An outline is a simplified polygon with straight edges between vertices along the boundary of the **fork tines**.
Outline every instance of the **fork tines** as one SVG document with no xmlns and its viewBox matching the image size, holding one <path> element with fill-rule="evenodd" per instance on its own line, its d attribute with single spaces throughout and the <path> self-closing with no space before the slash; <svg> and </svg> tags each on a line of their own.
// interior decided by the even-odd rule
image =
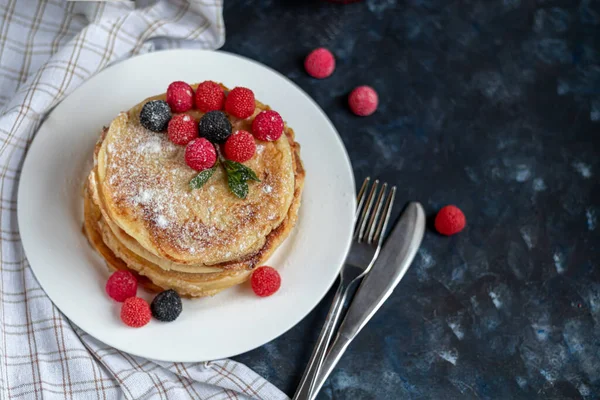
<svg viewBox="0 0 600 400">
<path fill-rule="evenodd" d="M 364 181 L 357 198 L 357 210 L 355 216 L 355 220 L 354 237 L 359 243 L 365 241 L 369 244 L 380 244 L 381 242 L 390 217 L 392 206 L 396 191 L 396 186 L 393 186 L 388 194 L 388 184 L 384 182 L 379 191 L 379 180 L 375 180 L 369 192 L 370 177 L 367 177 Z"/>
</svg>

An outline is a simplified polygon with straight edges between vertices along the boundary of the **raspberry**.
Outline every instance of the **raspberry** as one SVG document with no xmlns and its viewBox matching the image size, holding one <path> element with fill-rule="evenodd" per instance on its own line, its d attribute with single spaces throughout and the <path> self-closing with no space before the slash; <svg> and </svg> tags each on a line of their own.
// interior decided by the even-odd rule
<svg viewBox="0 0 600 400">
<path fill-rule="evenodd" d="M 174 143 L 178 145 L 186 145 L 198 136 L 198 125 L 194 119 L 188 114 L 177 114 L 169 121 L 167 130 L 169 139 Z"/>
<path fill-rule="evenodd" d="M 137 281 L 134 275 L 129 271 L 120 270 L 113 273 L 108 280 L 105 287 L 106 293 L 113 299 L 119 302 L 123 302 L 127 299 L 136 295 L 137 287 Z"/>
<path fill-rule="evenodd" d="M 329 77 L 334 71 L 336 63 L 333 55 L 327 48 L 317 48 L 310 53 L 306 58 L 304 64 L 307 73 L 314 78 L 321 79 Z"/>
<path fill-rule="evenodd" d="M 122 321 L 127 325 L 131 327 L 141 327 L 147 324 L 151 318 L 151 312 L 150 307 L 144 299 L 137 297 L 130 297 L 123 303 L 120 316 Z"/>
<path fill-rule="evenodd" d="M 193 105 L 194 94 L 193 90 L 190 85 L 181 81 L 177 81 L 170 84 L 167 90 L 166 97 L 166 101 L 174 113 L 180 113 L 185 112 L 191 109 Z"/>
<path fill-rule="evenodd" d="M 160 100 L 153 100 L 144 104 L 139 117 L 141 125 L 150 130 L 156 132 L 161 132 L 166 130 L 168 123 L 171 118 L 171 111 L 168 104 L 164 101 Z"/>
<path fill-rule="evenodd" d="M 171 289 L 159 293 L 154 299 L 151 304 L 152 315 L 160 321 L 167 322 L 171 322 L 178 318 L 178 317 L 182 311 L 182 302 L 180 297 L 176 291 Z"/>
<path fill-rule="evenodd" d="M 252 130 L 257 139 L 265 141 L 275 141 L 282 135 L 284 127 L 284 123 L 279 113 L 272 110 L 266 110 L 258 114 L 255 118 L 252 124 Z"/>
<path fill-rule="evenodd" d="M 359 116 L 367 116 L 373 114 L 376 110 L 378 106 L 378 96 L 376 91 L 372 87 L 366 86 L 359 86 L 352 91 L 349 96 L 348 100 L 351 111 L 355 114 Z"/>
<path fill-rule="evenodd" d="M 195 104 L 197 109 L 203 112 L 207 112 L 215 110 L 222 110 L 225 100 L 225 95 L 221 86 L 212 81 L 205 81 L 198 85 L 195 95 Z"/>
<path fill-rule="evenodd" d="M 278 272 L 274 268 L 266 266 L 262 266 L 254 271 L 251 277 L 251 285 L 253 290 L 255 294 L 261 297 L 266 297 L 271 295 L 278 291 L 280 287 L 281 283 L 281 278 Z"/>
<path fill-rule="evenodd" d="M 466 225 L 466 220 L 465 216 L 461 210 L 457 207 L 453 205 L 449 205 L 440 209 L 436 217 L 434 222 L 436 230 L 441 234 L 449 236 L 457 233 L 463 230 Z"/>
<path fill-rule="evenodd" d="M 241 163 L 251 159 L 255 153 L 256 147 L 253 136 L 247 131 L 240 130 L 229 137 L 224 146 L 224 154 L 227 159 Z"/>
<path fill-rule="evenodd" d="M 213 167 L 216 161 L 216 151 L 214 145 L 204 138 L 197 138 L 189 143 L 186 147 L 185 152 L 185 161 L 188 166 L 194 170 L 201 171 Z"/>
<path fill-rule="evenodd" d="M 243 119 L 250 117 L 254 113 L 255 107 L 255 100 L 254 93 L 250 89 L 243 87 L 237 87 L 229 92 L 225 102 L 225 110 L 230 114 L 238 118 Z"/>
<path fill-rule="evenodd" d="M 225 113 L 221 111 L 210 111 L 201 117 L 199 124 L 199 134 L 214 143 L 222 143 L 232 134 L 232 125 Z"/>
</svg>

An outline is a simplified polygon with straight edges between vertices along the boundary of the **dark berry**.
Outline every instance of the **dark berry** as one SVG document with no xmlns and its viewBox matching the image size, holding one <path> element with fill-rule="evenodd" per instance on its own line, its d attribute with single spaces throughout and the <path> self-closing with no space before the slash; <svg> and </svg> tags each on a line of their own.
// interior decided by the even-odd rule
<svg viewBox="0 0 600 400">
<path fill-rule="evenodd" d="M 144 104 L 139 116 L 141 125 L 150 130 L 156 132 L 161 132 L 166 130 L 172 115 L 170 108 L 166 101 L 160 100 L 153 100 Z"/>
<path fill-rule="evenodd" d="M 152 315 L 160 321 L 169 322 L 173 321 L 178 318 L 182 311 L 182 302 L 180 297 L 176 291 L 171 289 L 159 293 L 154 299 L 151 304 Z"/>
<path fill-rule="evenodd" d="M 214 143 L 222 143 L 232 134 L 232 125 L 224 112 L 220 111 L 211 111 L 202 116 L 199 122 L 199 130 L 200 136 L 205 138 Z"/>
</svg>

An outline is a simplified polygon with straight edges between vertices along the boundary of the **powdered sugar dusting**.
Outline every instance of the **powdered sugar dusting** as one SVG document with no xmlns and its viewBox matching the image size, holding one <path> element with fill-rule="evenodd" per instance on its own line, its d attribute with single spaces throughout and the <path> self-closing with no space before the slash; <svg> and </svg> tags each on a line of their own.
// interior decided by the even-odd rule
<svg viewBox="0 0 600 400">
<path fill-rule="evenodd" d="M 185 146 L 177 146 L 170 142 L 166 134 L 153 132 L 142 127 L 131 119 L 126 129 L 112 130 L 108 138 L 105 167 L 108 179 L 104 183 L 110 185 L 111 201 L 126 213 L 124 218 L 142 222 L 152 242 L 173 256 L 188 256 L 208 262 L 239 258 L 258 250 L 264 236 L 276 226 L 274 222 L 282 219 L 287 210 L 281 207 L 281 201 L 286 195 L 278 165 L 267 164 L 259 157 L 255 157 L 248 165 L 257 172 L 262 182 L 249 182 L 250 190 L 247 199 L 241 200 L 232 195 L 227 185 L 227 181 L 223 168 L 218 168 L 208 184 L 199 189 L 190 190 L 189 181 L 199 173 L 186 166 L 184 158 Z M 257 151 L 264 157 L 273 157 L 275 149 L 272 143 L 257 145 Z M 192 113 L 190 119 L 198 117 Z M 240 125 L 241 129 L 251 129 Z"/>
<path fill-rule="evenodd" d="M 156 222 L 157 226 L 161 228 L 165 228 L 168 226 L 169 222 L 167 218 L 163 215 L 161 214 L 156 218 Z"/>
</svg>

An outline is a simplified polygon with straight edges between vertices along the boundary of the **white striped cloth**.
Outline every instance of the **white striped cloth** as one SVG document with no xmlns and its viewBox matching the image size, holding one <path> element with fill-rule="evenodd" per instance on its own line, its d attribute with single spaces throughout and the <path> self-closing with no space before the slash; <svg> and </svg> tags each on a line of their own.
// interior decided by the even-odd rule
<svg viewBox="0 0 600 400">
<path fill-rule="evenodd" d="M 17 184 L 25 153 L 44 115 L 85 80 L 110 64 L 135 54 L 177 46 L 217 49 L 225 42 L 221 0 L 195 0 L 100 2 L 66 2 L 62 0 L 4 0 L 0 6 L 0 153 L 1 204 L 0 209 L 0 398 L 5 399 L 144 399 L 148 398 L 173 399 L 288 399 L 284 394 L 244 365 L 228 360 L 199 363 L 161 363 L 135 357 L 109 347 L 73 326 L 54 306 L 39 285 L 31 271 L 21 245 L 16 214 Z"/>
</svg>

